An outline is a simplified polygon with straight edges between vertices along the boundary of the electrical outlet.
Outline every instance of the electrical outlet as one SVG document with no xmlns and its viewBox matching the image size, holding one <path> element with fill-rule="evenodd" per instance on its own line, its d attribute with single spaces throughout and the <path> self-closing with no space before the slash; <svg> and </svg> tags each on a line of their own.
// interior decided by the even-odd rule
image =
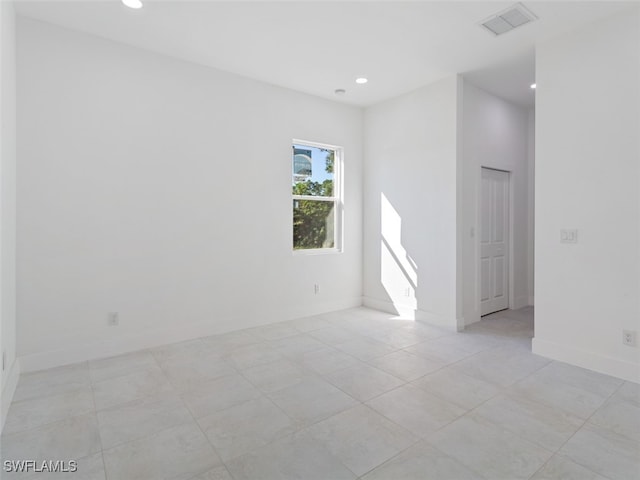
<svg viewBox="0 0 640 480">
<path fill-rule="evenodd" d="M 117 312 L 109 312 L 108 317 L 108 325 L 111 326 L 115 326 L 119 325 L 119 316 Z"/>
<path fill-rule="evenodd" d="M 315 294 L 319 294 L 320 290 L 320 288 L 319 284 L 315 284 L 314 287 L 314 292 Z"/>
<path fill-rule="evenodd" d="M 636 331 L 627 330 L 623 330 L 623 344 L 629 346 L 635 347 L 637 345 L 636 341 L 637 333 Z"/>
<path fill-rule="evenodd" d="M 578 230 L 576 229 L 562 229 L 560 232 L 560 242 L 562 243 L 577 244 L 578 242 Z"/>
<path fill-rule="evenodd" d="M 404 292 L 404 296 L 406 297 L 410 297 L 411 295 L 411 291 L 410 287 L 406 287 L 408 288 L 405 288 Z"/>
</svg>

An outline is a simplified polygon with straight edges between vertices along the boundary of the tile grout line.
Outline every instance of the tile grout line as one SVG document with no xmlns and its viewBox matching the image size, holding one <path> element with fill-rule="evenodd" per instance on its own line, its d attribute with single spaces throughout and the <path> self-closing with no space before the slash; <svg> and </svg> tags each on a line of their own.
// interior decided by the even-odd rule
<svg viewBox="0 0 640 480">
<path fill-rule="evenodd" d="M 589 471 L 599 476 L 606 477 L 606 476 L 600 473 L 594 471 L 587 466 L 580 463 L 574 459 L 566 456 L 559 453 L 562 448 L 569 443 L 572 438 L 576 435 L 586 426 L 589 421 L 598 411 L 603 406 L 621 389 L 625 382 L 622 382 L 601 404 L 598 408 L 597 408 L 585 419 L 580 427 L 555 451 L 553 456 L 557 455 L 563 458 L 566 458 Z M 544 463 L 546 464 L 554 457 L 552 457 Z M 533 474 L 537 473 L 537 471 Z"/>
</svg>

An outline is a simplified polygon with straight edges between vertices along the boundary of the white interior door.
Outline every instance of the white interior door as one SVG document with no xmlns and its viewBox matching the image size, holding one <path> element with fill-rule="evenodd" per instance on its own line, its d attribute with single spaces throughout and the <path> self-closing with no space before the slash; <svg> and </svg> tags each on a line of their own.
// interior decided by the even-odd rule
<svg viewBox="0 0 640 480">
<path fill-rule="evenodd" d="M 509 307 L 508 299 L 509 273 L 508 261 L 509 257 L 509 172 L 482 168 L 481 180 L 480 231 L 480 299 L 481 315 L 486 315 Z"/>
</svg>

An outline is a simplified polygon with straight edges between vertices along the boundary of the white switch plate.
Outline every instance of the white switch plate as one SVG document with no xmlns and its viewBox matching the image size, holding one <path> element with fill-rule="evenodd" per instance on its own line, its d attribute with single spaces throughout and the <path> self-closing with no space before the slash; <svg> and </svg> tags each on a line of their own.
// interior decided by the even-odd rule
<svg viewBox="0 0 640 480">
<path fill-rule="evenodd" d="M 576 229 L 562 229 L 560 232 L 560 242 L 563 243 L 570 243 L 574 244 L 578 243 L 578 230 Z"/>
</svg>

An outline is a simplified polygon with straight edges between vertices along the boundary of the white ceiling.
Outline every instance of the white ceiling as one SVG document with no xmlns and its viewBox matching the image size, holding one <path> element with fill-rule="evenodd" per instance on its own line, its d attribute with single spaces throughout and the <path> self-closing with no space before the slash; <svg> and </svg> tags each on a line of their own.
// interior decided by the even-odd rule
<svg viewBox="0 0 640 480">
<path fill-rule="evenodd" d="M 613 13 L 638 2 L 558 1 L 524 1 L 525 5 L 540 19 L 497 38 L 478 25 L 482 20 L 516 3 L 511 1 L 308 1 L 188 1 L 144 0 L 144 9 L 133 10 L 123 6 L 119 0 L 45 1 L 20 0 L 16 6 L 19 14 L 285 87 L 350 104 L 367 106 L 407 92 L 451 74 L 461 73 L 478 86 L 524 106 L 533 106 L 534 94 L 529 87 L 535 76 L 535 45 L 549 38 Z M 369 77 L 369 84 L 356 86 L 354 79 L 359 76 Z M 346 95 L 338 98 L 333 92 L 338 88 L 347 89 Z"/>
</svg>

